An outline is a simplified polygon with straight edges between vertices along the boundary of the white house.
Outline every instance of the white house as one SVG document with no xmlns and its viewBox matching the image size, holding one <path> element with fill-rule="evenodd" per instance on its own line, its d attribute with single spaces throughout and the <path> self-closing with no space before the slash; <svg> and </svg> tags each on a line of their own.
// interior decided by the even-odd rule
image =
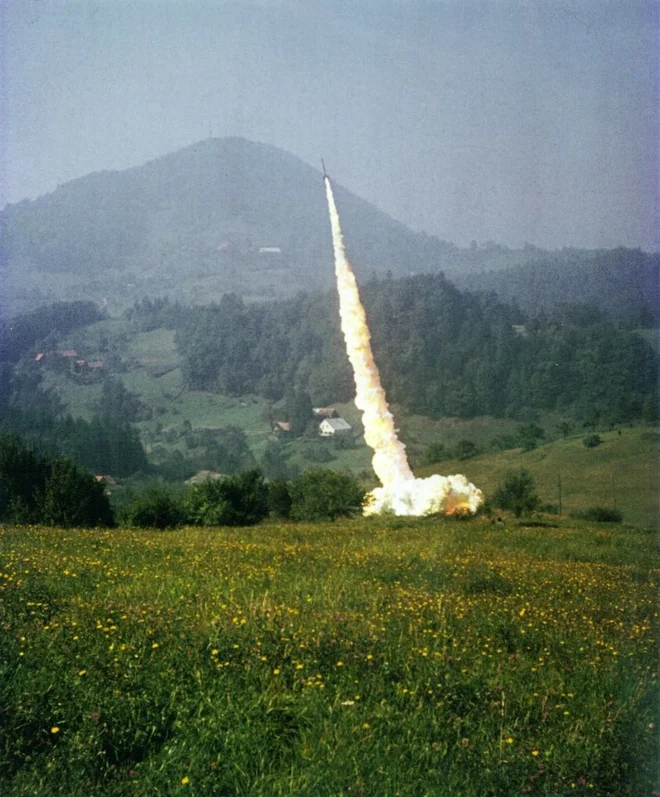
<svg viewBox="0 0 660 797">
<path fill-rule="evenodd" d="M 319 434 L 322 436 L 332 436 L 338 434 L 344 434 L 352 430 L 352 428 L 349 423 L 342 418 L 326 418 L 319 424 Z"/>
</svg>

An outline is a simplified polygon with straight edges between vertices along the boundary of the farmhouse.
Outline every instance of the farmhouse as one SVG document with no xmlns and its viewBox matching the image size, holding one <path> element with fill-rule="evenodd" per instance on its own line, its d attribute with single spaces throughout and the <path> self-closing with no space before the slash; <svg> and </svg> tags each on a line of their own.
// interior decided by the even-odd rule
<svg viewBox="0 0 660 797">
<path fill-rule="evenodd" d="M 319 426 L 319 434 L 326 437 L 331 436 L 345 434 L 351 431 L 352 427 L 342 418 L 325 418 Z"/>
<path fill-rule="evenodd" d="M 286 433 L 291 433 L 291 423 L 283 421 L 275 421 L 272 425 L 272 431 L 277 434 Z"/>
</svg>

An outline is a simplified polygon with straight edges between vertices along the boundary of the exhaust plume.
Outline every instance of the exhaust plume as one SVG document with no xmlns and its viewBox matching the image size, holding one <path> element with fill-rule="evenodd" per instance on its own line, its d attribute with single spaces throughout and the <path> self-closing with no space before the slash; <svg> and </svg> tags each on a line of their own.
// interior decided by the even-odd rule
<svg viewBox="0 0 660 797">
<path fill-rule="evenodd" d="M 462 475 L 443 477 L 435 474 L 425 479 L 415 479 L 406 457 L 404 444 L 397 438 L 392 415 L 389 410 L 377 367 L 373 358 L 367 321 L 353 270 L 346 257 L 340 223 L 329 177 L 323 174 L 330 216 L 342 331 L 356 384 L 356 406 L 361 410 L 366 442 L 374 452 L 372 463 L 374 471 L 382 485 L 370 492 L 364 512 L 367 515 L 391 512 L 397 515 L 422 515 L 440 512 L 447 514 L 466 512 L 474 513 L 483 500 L 483 494 Z"/>
</svg>

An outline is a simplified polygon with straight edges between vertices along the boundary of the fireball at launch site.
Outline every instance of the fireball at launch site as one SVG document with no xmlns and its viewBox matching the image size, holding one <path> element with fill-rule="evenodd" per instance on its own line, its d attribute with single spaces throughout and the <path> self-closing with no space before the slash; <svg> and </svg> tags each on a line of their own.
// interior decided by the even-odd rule
<svg viewBox="0 0 660 797">
<path fill-rule="evenodd" d="M 349 360 L 352 366 L 356 388 L 355 404 L 362 413 L 365 441 L 374 452 L 372 462 L 374 471 L 381 484 L 368 495 L 364 511 L 365 516 L 387 512 L 399 515 L 418 516 L 436 513 L 451 514 L 476 512 L 483 499 L 482 492 L 460 474 L 445 477 L 435 474 L 427 478 L 416 479 L 408 463 L 404 445 L 398 438 L 371 349 L 369 328 L 353 270 L 346 256 L 339 218 L 329 177 L 323 173 L 330 216 L 341 325 Z"/>
</svg>

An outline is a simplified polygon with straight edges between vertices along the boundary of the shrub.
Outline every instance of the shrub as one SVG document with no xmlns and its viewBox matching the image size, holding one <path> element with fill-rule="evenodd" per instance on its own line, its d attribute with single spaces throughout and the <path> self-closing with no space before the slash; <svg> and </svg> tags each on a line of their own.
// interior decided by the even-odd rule
<svg viewBox="0 0 660 797">
<path fill-rule="evenodd" d="M 434 464 L 448 458 L 449 455 L 443 443 L 433 442 L 428 445 L 424 450 L 424 463 L 428 465 Z"/>
<path fill-rule="evenodd" d="M 333 520 L 341 516 L 348 516 L 361 512 L 365 491 L 352 473 L 316 468 L 306 472 L 293 483 L 291 489 L 292 500 L 291 517 L 302 520 L 317 520 L 328 519 Z"/>
<path fill-rule="evenodd" d="M 539 506 L 540 499 L 536 492 L 533 478 L 527 469 L 522 469 L 518 472 L 511 472 L 506 475 L 505 483 L 496 492 L 493 497 L 493 503 L 496 507 L 512 511 L 517 518 L 524 514 L 529 514 Z"/>
<path fill-rule="evenodd" d="M 599 434 L 591 434 L 584 437 L 582 442 L 584 446 L 588 448 L 592 448 L 596 447 L 602 443 L 602 440 Z"/>
<path fill-rule="evenodd" d="M 479 453 L 479 449 L 473 441 L 465 439 L 461 439 L 456 445 L 455 450 L 455 456 L 460 460 L 466 460 L 475 456 Z"/>
<path fill-rule="evenodd" d="M 615 523 L 623 521 L 623 516 L 619 509 L 599 506 L 592 506 L 583 511 L 572 513 L 572 516 L 590 521 L 601 522 L 613 522 Z"/>
<path fill-rule="evenodd" d="M 188 502 L 189 521 L 202 525 L 248 526 L 256 524 L 268 515 L 268 488 L 260 471 L 250 470 L 221 480 L 204 482 L 193 489 Z"/>
<path fill-rule="evenodd" d="M 146 487 L 142 492 L 132 498 L 122 509 L 120 514 L 121 524 L 125 526 L 162 529 L 174 527 L 181 525 L 186 521 L 186 515 L 181 498 L 173 493 L 171 489 L 158 482 L 154 482 Z"/>
</svg>

